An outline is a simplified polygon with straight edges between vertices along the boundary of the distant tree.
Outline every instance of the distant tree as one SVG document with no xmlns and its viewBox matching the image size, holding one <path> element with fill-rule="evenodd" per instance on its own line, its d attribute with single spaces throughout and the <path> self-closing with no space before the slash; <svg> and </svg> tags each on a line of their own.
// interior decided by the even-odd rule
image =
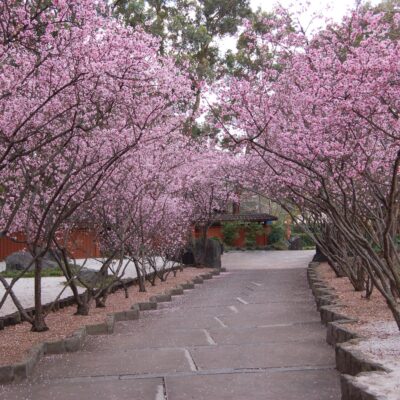
<svg viewBox="0 0 400 400">
<path fill-rule="evenodd" d="M 191 116 L 188 121 L 188 128 L 193 136 L 202 136 L 204 132 L 202 128 L 195 123 L 196 114 L 199 110 L 203 83 L 212 81 L 220 76 L 226 70 L 225 57 L 220 54 L 219 47 L 219 41 L 223 38 L 237 34 L 243 20 L 251 16 L 252 12 L 250 7 L 249 0 L 223 0 L 219 1 L 209 0 L 115 0 L 114 5 L 115 14 L 122 17 L 127 24 L 134 27 L 142 26 L 145 31 L 154 35 L 160 39 L 160 53 L 174 56 L 179 65 L 188 68 L 192 81 L 192 89 L 196 97 Z"/>
</svg>

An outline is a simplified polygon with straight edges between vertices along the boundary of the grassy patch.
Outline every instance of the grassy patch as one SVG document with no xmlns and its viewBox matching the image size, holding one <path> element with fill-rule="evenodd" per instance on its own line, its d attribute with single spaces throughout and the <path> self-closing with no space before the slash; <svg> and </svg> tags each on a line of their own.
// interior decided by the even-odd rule
<svg viewBox="0 0 400 400">
<path fill-rule="evenodd" d="M 42 272 L 41 276 L 44 277 L 58 277 L 63 276 L 63 271 L 62 273 L 61 269 L 57 268 L 58 269 L 48 269 L 42 270 Z M 1 276 L 7 278 L 15 278 L 20 276 L 21 272 L 22 271 L 4 271 L 0 273 Z M 23 278 L 33 278 L 35 273 L 34 271 L 27 271 L 20 277 Z"/>
</svg>

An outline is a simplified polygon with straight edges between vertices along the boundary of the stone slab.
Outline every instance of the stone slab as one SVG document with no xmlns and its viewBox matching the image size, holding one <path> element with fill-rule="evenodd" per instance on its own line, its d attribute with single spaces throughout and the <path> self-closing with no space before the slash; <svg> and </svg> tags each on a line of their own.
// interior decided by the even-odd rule
<svg viewBox="0 0 400 400">
<path fill-rule="evenodd" d="M 119 351 L 111 350 L 109 351 L 98 349 L 92 352 L 84 351 L 76 353 L 71 353 L 55 356 L 45 358 L 40 361 L 33 375 L 33 381 L 39 381 L 45 379 L 85 376 L 87 377 L 94 376 L 112 375 L 135 374 L 178 372 L 190 371 L 191 369 L 184 350 L 176 348 L 172 349 L 134 349 L 130 350 L 120 346 Z"/>
<path fill-rule="evenodd" d="M 217 344 L 237 344 L 246 343 L 250 344 L 263 343 L 279 343 L 291 341 L 301 342 L 308 341 L 313 341 L 321 343 L 324 347 L 325 343 L 324 335 L 325 330 L 318 321 L 316 323 L 289 325 L 275 326 L 271 325 L 257 328 L 252 327 L 250 328 L 236 328 L 209 330 L 209 333 Z"/>
<path fill-rule="evenodd" d="M 312 371 L 261 373 L 243 373 L 196 376 L 172 378 L 167 377 L 166 382 L 168 400 L 186 400 L 190 399 L 201 400 L 338 400 L 340 396 L 338 377 L 329 370 L 325 371 Z"/>
<path fill-rule="evenodd" d="M 202 329 L 192 330 L 164 330 L 162 336 L 158 331 L 154 331 L 145 329 L 140 329 L 131 331 L 131 334 L 115 334 L 115 340 L 111 341 L 105 337 L 99 336 L 89 337 L 84 344 L 84 351 L 95 351 L 100 348 L 104 351 L 119 351 L 122 347 L 130 351 L 134 349 L 153 348 L 170 348 L 175 347 L 179 348 L 186 347 L 207 345 L 208 344 L 206 335 Z"/>
<path fill-rule="evenodd" d="M 23 384 L 12 387 L 8 386 L 0 387 L 0 398 L 10 400 L 79 400 L 83 399 L 106 400 L 155 400 L 163 384 L 162 379 L 156 379 L 124 380 L 123 381 L 110 377 L 110 378 L 101 380 L 97 379 L 89 380 L 82 382 L 65 382 L 53 383 L 50 387 L 48 383 L 31 385 Z"/>
<path fill-rule="evenodd" d="M 272 343 L 265 343 L 250 345 L 222 345 L 197 348 L 192 349 L 191 353 L 198 368 L 203 370 L 227 368 L 265 368 L 276 367 L 311 366 L 323 366 L 335 364 L 334 357 L 332 350 L 327 344 L 323 345 L 319 342 L 303 342 L 299 343 L 293 342 L 289 342 L 279 345 Z"/>
<path fill-rule="evenodd" d="M 320 322 L 319 315 L 312 310 L 304 312 L 295 308 L 292 310 L 284 313 L 270 312 L 257 313 L 245 312 L 221 316 L 221 318 L 228 327 L 235 328 L 245 326 L 251 326 L 255 327 L 267 324 L 271 325 L 274 324 L 285 324 L 306 322 Z"/>
</svg>

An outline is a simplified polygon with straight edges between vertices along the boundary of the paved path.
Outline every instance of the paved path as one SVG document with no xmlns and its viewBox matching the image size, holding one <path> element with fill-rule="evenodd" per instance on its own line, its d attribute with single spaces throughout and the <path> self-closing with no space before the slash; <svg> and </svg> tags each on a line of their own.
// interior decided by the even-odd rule
<svg viewBox="0 0 400 400">
<path fill-rule="evenodd" d="M 305 268 L 311 257 L 311 252 L 238 252 L 224 255 L 224 264 L 229 268 L 229 272 L 204 283 L 201 287 L 173 300 L 157 311 L 146 313 L 137 321 L 118 323 L 115 335 L 90 337 L 82 352 L 44 358 L 39 364 L 34 377 L 27 384 L 7 387 L 6 400 L 44 400 L 48 399 L 67 400 L 87 399 L 104 400 L 314 400 L 339 399 L 339 379 L 334 367 L 334 351 L 325 342 L 325 328 L 322 327 L 307 285 Z"/>
</svg>

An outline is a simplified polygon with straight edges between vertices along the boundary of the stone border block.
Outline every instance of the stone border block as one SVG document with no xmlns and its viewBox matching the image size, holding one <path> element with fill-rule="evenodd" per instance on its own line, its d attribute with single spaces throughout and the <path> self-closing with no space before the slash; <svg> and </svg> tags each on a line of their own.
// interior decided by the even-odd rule
<svg viewBox="0 0 400 400">
<path fill-rule="evenodd" d="M 356 320 L 348 319 L 343 320 L 339 320 L 327 323 L 327 336 L 326 340 L 328 344 L 334 346 L 337 344 L 346 342 L 353 339 L 361 339 L 361 337 L 357 334 L 346 327 L 346 324 L 357 322 Z"/>
<path fill-rule="evenodd" d="M 154 310 L 157 309 L 157 302 L 152 302 L 148 301 L 150 302 L 144 302 L 136 303 L 136 306 L 137 304 L 139 310 L 142 311 Z M 132 308 L 134 307 L 133 305 Z"/>
<path fill-rule="evenodd" d="M 195 284 L 203 284 L 204 281 L 202 277 L 200 276 L 198 276 L 194 278 L 193 277 L 192 282 Z"/>
<path fill-rule="evenodd" d="M 83 344 L 83 339 L 82 334 L 80 334 L 74 333 L 74 334 L 64 340 L 64 345 L 66 353 L 67 352 L 75 352 L 81 349 Z"/>
<path fill-rule="evenodd" d="M 64 340 L 58 340 L 60 341 L 50 342 L 45 342 L 45 353 L 48 354 L 56 354 L 65 353 L 66 351 L 64 343 Z"/>
<path fill-rule="evenodd" d="M 181 286 L 177 286 L 177 287 L 170 289 L 169 292 L 171 296 L 182 295 L 184 294 L 184 291 L 182 287 Z"/>
<path fill-rule="evenodd" d="M 107 334 L 108 332 L 108 330 L 107 323 L 102 323 L 98 324 L 88 325 L 86 327 L 86 331 L 88 335 L 96 335 Z"/>
<path fill-rule="evenodd" d="M 325 295 L 327 296 L 323 296 L 315 297 L 315 299 L 318 312 L 322 306 L 332 306 L 336 304 L 337 304 L 338 298 L 336 295 Z"/>
<path fill-rule="evenodd" d="M 181 284 L 181 287 L 185 290 L 192 289 L 196 288 L 195 287 L 194 283 L 190 282 L 185 283 Z"/>
<path fill-rule="evenodd" d="M 172 300 L 171 295 L 169 294 L 159 294 L 161 295 L 157 295 L 150 297 L 150 301 L 153 302 L 161 303 L 164 302 L 168 302 Z"/>
<path fill-rule="evenodd" d="M 345 320 L 349 318 L 344 315 L 344 314 L 340 312 L 342 306 L 339 304 L 333 304 L 335 305 L 325 306 L 321 306 L 319 312 L 320 312 L 321 320 L 324 325 L 326 325 L 330 322 L 332 322 L 340 320 Z"/>
<path fill-rule="evenodd" d="M 361 383 L 356 380 L 353 376 L 342 374 L 341 377 L 341 384 L 342 400 L 387 400 L 386 396 L 375 395 L 370 392 L 368 386 Z M 370 375 L 367 373 L 361 373 L 357 376 Z M 382 372 L 376 372 L 379 373 L 384 373 Z"/>
<path fill-rule="evenodd" d="M 14 380 L 14 366 L 12 365 L 6 365 L 4 366 L 0 366 L 0 384 L 10 382 Z"/>
<path fill-rule="evenodd" d="M 374 362 L 361 351 L 352 347 L 359 343 L 361 339 L 353 339 L 347 342 L 337 344 L 335 348 L 336 362 L 336 366 L 339 372 L 343 374 L 348 374 L 354 376 L 362 372 L 380 371 L 389 372 L 382 364 Z"/>
</svg>

